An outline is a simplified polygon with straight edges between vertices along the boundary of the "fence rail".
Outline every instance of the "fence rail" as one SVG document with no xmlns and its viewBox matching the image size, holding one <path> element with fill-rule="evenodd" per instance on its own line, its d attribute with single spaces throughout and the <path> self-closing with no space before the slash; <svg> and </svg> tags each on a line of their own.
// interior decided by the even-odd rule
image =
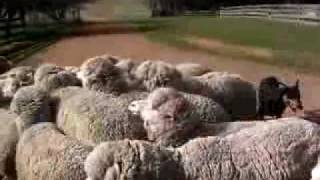
<svg viewBox="0 0 320 180">
<path fill-rule="evenodd" d="M 14 34 L 18 32 L 22 32 L 24 29 L 24 23 L 22 19 L 18 17 L 11 18 L 5 17 L 0 19 L 0 39 L 8 39 Z"/>
<path fill-rule="evenodd" d="M 219 16 L 241 16 L 260 17 L 264 17 L 272 19 L 291 20 L 302 22 L 302 21 L 307 22 L 313 23 L 320 24 L 320 4 L 270 4 L 266 5 L 250 5 L 242 6 L 226 7 L 219 9 Z"/>
</svg>

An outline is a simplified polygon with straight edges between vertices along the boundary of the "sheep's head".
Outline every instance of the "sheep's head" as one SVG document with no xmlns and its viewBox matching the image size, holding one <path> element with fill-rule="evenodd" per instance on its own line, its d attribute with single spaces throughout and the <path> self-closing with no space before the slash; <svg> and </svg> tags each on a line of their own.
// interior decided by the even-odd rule
<svg viewBox="0 0 320 180">
<path fill-rule="evenodd" d="M 182 170 L 180 169 L 178 164 L 175 160 L 175 155 L 173 151 L 158 147 L 149 143 L 141 141 L 135 141 L 123 140 L 121 141 L 113 141 L 102 143 L 95 148 L 88 156 L 85 162 L 85 170 L 87 174 L 87 180 L 118 180 L 122 179 L 133 180 L 137 179 L 142 180 L 155 180 L 168 179 L 169 176 L 173 179 L 180 179 L 176 177 L 182 178 Z"/>
<path fill-rule="evenodd" d="M 168 132 L 173 132 L 178 129 L 182 128 L 181 126 L 185 123 L 183 118 L 190 105 L 188 101 L 177 91 L 171 88 L 158 88 L 150 94 L 143 108 L 141 108 L 141 117 L 144 122 L 144 127 L 147 131 L 148 135 L 148 139 L 153 141 L 157 139 Z"/>
<path fill-rule="evenodd" d="M 56 89 L 69 86 L 81 86 L 81 82 L 76 76 L 76 74 L 67 71 L 63 71 L 56 74 L 52 75 L 47 78 L 42 80 L 40 84 L 40 87 L 45 91 L 49 92 Z"/>
<path fill-rule="evenodd" d="M 7 79 L 3 80 L 4 82 L 4 86 L 2 90 L 3 91 L 2 93 L 5 98 L 7 98 L 11 99 L 18 90 L 20 87 L 20 83 L 16 78 L 8 77 Z"/>
<path fill-rule="evenodd" d="M 134 101 L 129 104 L 128 109 L 133 115 L 140 115 L 142 109 L 147 105 L 147 101 L 145 100 L 136 100 L 138 101 Z"/>
<path fill-rule="evenodd" d="M 80 71 L 77 75 L 82 81 L 84 87 L 90 89 L 97 91 L 109 93 L 117 93 L 123 91 L 125 91 L 126 87 L 125 83 L 122 78 L 121 73 L 121 71 L 115 66 L 114 65 L 111 60 L 107 59 L 99 58 L 92 58 L 88 60 L 81 66 Z"/>
<path fill-rule="evenodd" d="M 114 65 L 116 66 L 123 71 L 130 74 L 130 72 L 131 74 L 136 67 L 137 65 L 137 63 L 129 59 L 126 59 L 124 60 L 119 61 L 117 64 Z"/>
<path fill-rule="evenodd" d="M 67 66 L 63 68 L 65 69 L 65 70 L 69 72 L 77 74 L 80 70 L 80 68 L 79 67 L 71 66 Z"/>
<path fill-rule="evenodd" d="M 17 79 L 18 82 L 19 80 L 19 86 L 28 86 L 33 84 L 34 82 L 34 73 L 35 73 L 33 68 L 29 66 L 22 66 L 11 69 L 9 72 L 8 72 L 5 74 L 6 78 L 13 78 Z"/>
<path fill-rule="evenodd" d="M 57 74 L 57 73 L 65 70 L 61 67 L 59 67 L 53 64 L 44 64 L 40 66 L 36 70 L 34 79 L 35 83 L 38 83 L 42 81 L 42 79 L 43 79 L 49 76 L 50 75 Z"/>
<path fill-rule="evenodd" d="M 152 91 L 157 88 L 162 87 L 175 87 L 181 82 L 182 76 L 180 72 L 174 67 L 169 64 L 159 61 L 151 62 L 153 61 L 145 61 L 136 68 L 135 74 L 136 78 L 143 84 L 144 88 L 148 90 L 148 91 Z"/>
<path fill-rule="evenodd" d="M 35 124 L 41 122 L 48 122 L 51 120 L 50 117 L 49 101 L 48 94 L 39 88 L 35 86 L 28 86 L 20 89 L 17 92 L 14 96 L 10 106 L 10 110 L 19 116 L 16 121 L 17 127 L 20 133 L 25 129 L 29 127 L 33 124 Z"/>
</svg>

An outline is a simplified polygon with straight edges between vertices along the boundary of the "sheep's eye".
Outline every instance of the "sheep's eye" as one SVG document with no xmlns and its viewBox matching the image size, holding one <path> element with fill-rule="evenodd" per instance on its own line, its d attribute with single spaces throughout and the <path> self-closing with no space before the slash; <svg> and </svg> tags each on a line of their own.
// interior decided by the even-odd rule
<svg viewBox="0 0 320 180">
<path fill-rule="evenodd" d="M 164 118 L 167 119 L 173 119 L 173 117 L 172 116 L 167 114 L 168 115 L 164 115 Z"/>
</svg>

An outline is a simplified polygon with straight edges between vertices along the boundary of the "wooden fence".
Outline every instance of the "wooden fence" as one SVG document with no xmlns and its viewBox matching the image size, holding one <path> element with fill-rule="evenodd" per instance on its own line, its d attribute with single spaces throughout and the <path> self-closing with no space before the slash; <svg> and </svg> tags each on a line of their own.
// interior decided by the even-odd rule
<svg viewBox="0 0 320 180">
<path fill-rule="evenodd" d="M 24 30 L 25 24 L 24 20 L 20 17 L 14 17 L 12 18 L 6 17 L 0 19 L 0 39 L 8 39 L 14 35 L 15 34 L 20 33 Z"/>
<path fill-rule="evenodd" d="M 259 17 L 263 17 L 271 19 L 277 19 L 284 20 L 301 22 L 308 23 L 313 23 L 320 24 L 320 4 L 270 4 L 266 5 L 252 5 L 242 6 L 226 7 L 219 9 L 219 16 L 242 16 Z"/>
</svg>

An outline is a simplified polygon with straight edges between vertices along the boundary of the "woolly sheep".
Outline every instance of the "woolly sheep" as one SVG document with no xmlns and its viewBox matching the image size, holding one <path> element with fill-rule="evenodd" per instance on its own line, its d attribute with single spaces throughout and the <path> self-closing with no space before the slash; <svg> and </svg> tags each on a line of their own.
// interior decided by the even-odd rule
<svg viewBox="0 0 320 180">
<path fill-rule="evenodd" d="M 146 110 L 157 110 L 165 112 L 170 113 L 169 110 L 163 110 L 159 108 L 163 105 L 163 107 L 168 106 L 168 109 L 174 110 L 175 108 L 179 108 L 180 104 L 175 100 L 180 99 L 182 104 L 180 105 L 186 105 L 186 109 L 183 109 L 183 114 L 184 112 L 189 113 L 182 117 L 186 119 L 193 119 L 197 121 L 207 122 L 211 123 L 222 122 L 226 122 L 231 120 L 229 116 L 220 105 L 215 102 L 209 98 L 198 95 L 185 93 L 181 92 L 172 88 L 158 88 L 149 94 L 147 98 L 143 100 L 134 101 L 130 104 L 128 108 L 130 112 L 136 115 L 141 115 L 141 111 L 145 109 Z"/>
<path fill-rule="evenodd" d="M 99 145 L 90 153 L 85 162 L 85 170 L 87 174 L 87 180 L 103 180 L 107 179 L 118 180 L 122 179 L 131 180 L 156 180 L 179 179 L 183 180 L 183 173 L 181 168 L 179 168 L 177 161 L 174 160 L 174 152 L 151 144 L 143 141 L 135 141 L 124 140 L 120 141 L 114 141 L 102 143 Z"/>
<path fill-rule="evenodd" d="M 184 63 L 176 65 L 176 69 L 181 72 L 184 76 L 200 76 L 212 71 L 212 69 L 203 66 L 199 64 L 193 63 Z"/>
<path fill-rule="evenodd" d="M 12 69 L 4 74 L 0 76 L 0 101 L 5 103 L 10 102 L 14 95 L 18 90 L 20 88 L 24 86 L 32 85 L 33 83 L 33 77 L 34 71 L 32 67 L 26 66 L 20 66 L 22 67 L 17 67 Z"/>
<path fill-rule="evenodd" d="M 105 54 L 103 55 L 96 56 L 88 59 L 91 60 L 95 60 L 93 61 L 98 60 L 107 60 L 111 62 L 112 64 L 116 64 L 120 61 L 121 61 L 122 58 L 121 57 L 109 54 Z"/>
<path fill-rule="evenodd" d="M 297 118 L 291 118 L 287 119 L 282 119 L 278 121 L 270 121 L 254 127 L 245 129 L 222 138 L 214 137 L 201 138 L 192 140 L 176 150 L 181 154 L 181 163 L 184 167 L 185 173 L 187 179 L 201 180 L 210 179 L 222 179 L 252 180 L 263 179 L 274 180 L 283 179 L 285 180 L 310 179 L 312 169 L 316 164 L 317 158 L 320 153 L 320 130 L 319 125 Z"/>
<path fill-rule="evenodd" d="M 133 74 L 135 69 L 136 69 L 139 64 L 136 62 L 135 62 L 130 59 L 124 59 L 120 61 L 115 64 L 115 66 L 122 70 L 122 71 L 127 73 L 129 74 Z"/>
<path fill-rule="evenodd" d="M 9 78 L 9 77 L 17 79 L 18 82 L 19 80 L 19 85 L 22 86 L 28 86 L 33 84 L 34 82 L 34 75 L 35 71 L 33 67 L 29 66 L 20 66 L 18 67 L 12 68 L 11 70 L 1 76 L 4 76 L 5 78 Z"/>
<path fill-rule="evenodd" d="M 285 180 L 310 179 L 312 169 L 316 164 L 320 151 L 319 136 L 320 130 L 319 125 L 300 119 L 291 118 L 280 121 L 260 122 L 255 126 L 243 129 L 223 137 L 213 137 L 197 138 L 178 148 L 166 148 L 142 141 L 131 141 L 127 140 L 103 143 L 96 147 L 88 156 L 85 163 L 85 170 L 88 176 L 87 180 L 119 179 L 148 179 L 197 180 L 217 179 L 234 180 L 252 180 L 261 179 L 276 180 L 281 179 Z M 162 170 L 161 167 L 169 169 Z"/>
<path fill-rule="evenodd" d="M 312 178 L 311 180 L 320 180 L 320 156 L 318 159 L 318 162 L 314 169 L 313 169 L 311 174 Z"/>
<path fill-rule="evenodd" d="M 129 59 L 125 59 L 120 61 L 115 65 L 115 66 L 120 69 L 122 75 L 129 89 L 134 90 L 140 89 L 139 88 L 138 81 L 134 74 L 136 69 L 137 68 L 139 64 L 138 63 L 133 61 Z"/>
<path fill-rule="evenodd" d="M 178 85 L 181 84 L 182 78 L 182 76 L 180 72 L 173 66 L 164 62 L 160 61 L 145 61 L 140 64 L 137 68 L 135 72 L 135 76 L 144 89 L 151 92 L 152 91 L 157 88 L 162 87 L 173 87 L 177 88 Z"/>
<path fill-rule="evenodd" d="M 67 71 L 63 71 L 61 72 L 56 73 L 58 74 L 51 75 L 46 78 L 42 79 L 42 80 L 38 85 L 45 91 L 50 92 L 56 89 L 69 86 L 81 86 L 81 82 L 76 76 L 76 74 Z"/>
<path fill-rule="evenodd" d="M 129 112 L 127 108 L 130 102 L 145 98 L 148 93 L 140 92 L 131 92 L 127 94 L 123 94 L 119 96 L 115 96 L 93 91 L 83 89 L 79 92 L 76 90 L 75 95 L 66 99 L 60 99 L 60 103 L 57 120 L 58 127 L 62 129 L 66 134 L 75 137 L 80 140 L 95 143 L 110 140 L 116 140 L 128 138 L 131 139 L 144 139 L 146 135 L 145 131 L 143 127 L 143 123 L 140 117 L 132 115 Z"/>
<path fill-rule="evenodd" d="M 50 75 L 57 74 L 57 73 L 65 70 L 63 68 L 53 64 L 43 64 L 39 66 L 36 70 L 34 77 L 35 84 L 36 84 L 40 83 L 43 79 L 48 77 Z"/>
<path fill-rule="evenodd" d="M 65 70 L 69 72 L 77 74 L 80 70 L 80 68 L 79 67 L 71 66 L 67 66 L 63 68 L 65 69 Z"/>
<path fill-rule="evenodd" d="M 2 178 L 9 180 L 13 179 L 12 180 L 16 179 L 15 164 L 15 154 L 16 150 L 15 148 L 18 141 L 18 134 L 15 123 L 15 119 L 17 118 L 15 114 L 3 109 L 0 109 L 0 177 L 4 177 Z"/>
<path fill-rule="evenodd" d="M 16 92 L 17 92 L 20 87 L 20 83 L 17 79 L 12 77 L 8 77 L 8 78 L 0 80 L 0 101 L 3 102 L 7 102 L 11 100 Z"/>
<path fill-rule="evenodd" d="M 196 133 L 202 132 L 203 128 L 201 124 L 206 123 L 226 122 L 232 120 L 229 116 L 219 104 L 208 98 L 197 95 L 183 93 L 171 88 L 158 88 L 150 94 L 146 100 L 135 102 L 129 105 L 128 109 L 134 113 L 132 114 L 140 115 L 144 122 L 144 127 L 146 130 L 148 135 L 148 139 L 163 145 L 179 145 L 194 136 L 198 136 Z"/>
<path fill-rule="evenodd" d="M 48 94 L 39 88 L 35 86 L 29 86 L 19 89 L 18 91 L 14 96 L 10 106 L 10 110 L 15 113 L 19 117 L 16 119 L 16 123 L 18 130 L 19 134 L 21 134 L 25 129 L 26 128 L 33 124 L 35 124 L 41 122 L 47 122 L 51 121 L 50 114 L 49 101 Z"/>
<path fill-rule="evenodd" d="M 251 83 L 245 80 L 238 75 L 221 72 L 211 72 L 197 78 L 207 88 L 201 92 L 203 95 L 211 98 L 220 104 L 225 108 L 228 113 L 232 115 L 232 119 L 238 120 L 241 119 L 246 119 L 251 118 L 256 116 L 258 104 L 256 87 Z"/>
<path fill-rule="evenodd" d="M 57 128 L 55 124 L 48 122 L 45 122 L 36 124 L 27 129 L 21 136 L 17 146 L 16 159 L 16 163 L 18 180 L 60 180 L 64 179 L 73 180 L 86 180 L 86 174 L 84 170 L 84 163 L 87 156 L 93 149 L 92 145 L 86 144 L 66 136 Z"/>
<path fill-rule="evenodd" d="M 126 83 L 122 76 L 122 73 L 120 69 L 114 65 L 110 59 L 96 58 L 91 58 L 86 61 L 82 64 L 80 68 L 80 72 L 77 75 L 79 79 L 81 79 L 83 86 L 88 89 L 100 92 L 108 93 L 112 93 L 116 95 L 118 95 L 122 93 L 127 92 L 128 88 Z"/>
</svg>

